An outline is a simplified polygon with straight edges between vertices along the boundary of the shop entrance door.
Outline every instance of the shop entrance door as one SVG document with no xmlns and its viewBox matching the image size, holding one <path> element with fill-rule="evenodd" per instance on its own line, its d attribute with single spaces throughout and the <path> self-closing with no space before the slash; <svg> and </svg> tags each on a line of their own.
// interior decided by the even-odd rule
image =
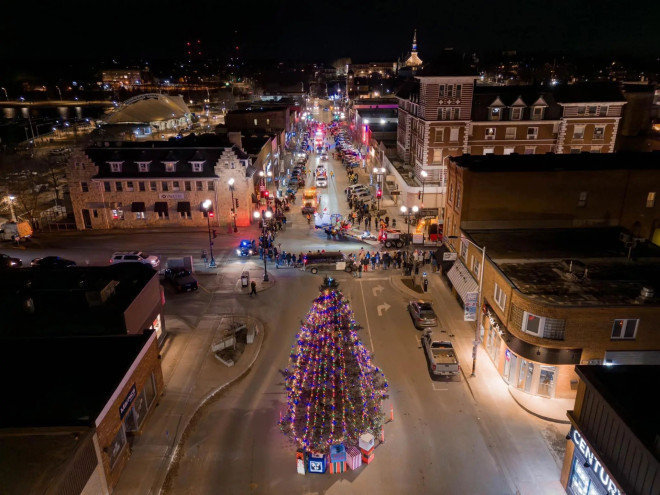
<svg viewBox="0 0 660 495">
<path fill-rule="evenodd" d="M 84 225 L 86 229 L 91 229 L 92 227 L 90 212 L 88 209 L 83 209 L 82 212 Z"/>
<path fill-rule="evenodd" d="M 540 377 L 537 394 L 541 396 L 550 397 L 550 398 L 554 397 L 555 387 L 555 379 L 557 370 L 556 367 L 541 366 L 540 373 Z"/>
</svg>

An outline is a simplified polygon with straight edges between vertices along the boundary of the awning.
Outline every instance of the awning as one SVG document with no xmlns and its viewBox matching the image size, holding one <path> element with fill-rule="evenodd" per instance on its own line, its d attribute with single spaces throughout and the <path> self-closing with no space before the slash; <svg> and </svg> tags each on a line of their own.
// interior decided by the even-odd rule
<svg viewBox="0 0 660 495">
<path fill-rule="evenodd" d="M 144 212 L 146 211 L 145 204 L 144 202 L 133 202 L 132 204 L 131 211 L 134 212 Z"/>
<path fill-rule="evenodd" d="M 478 292 L 478 284 L 467 269 L 460 260 L 456 260 L 454 264 L 447 274 L 447 276 L 464 303 L 467 292 Z"/>
<path fill-rule="evenodd" d="M 154 206 L 154 211 L 157 213 L 168 213 L 168 203 L 166 202 L 156 202 Z"/>
<path fill-rule="evenodd" d="M 179 213 L 190 213 L 191 209 L 190 202 L 178 202 L 177 205 L 177 210 L 175 210 Z"/>
</svg>

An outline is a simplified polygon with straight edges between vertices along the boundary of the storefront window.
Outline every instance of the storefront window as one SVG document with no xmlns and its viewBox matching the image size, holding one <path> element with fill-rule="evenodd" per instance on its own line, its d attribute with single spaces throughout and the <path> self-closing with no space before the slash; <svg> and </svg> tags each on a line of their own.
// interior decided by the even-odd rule
<svg viewBox="0 0 660 495">
<path fill-rule="evenodd" d="M 111 470 L 113 468 L 121 453 L 123 449 L 126 444 L 126 437 L 123 423 L 122 425 L 121 423 L 120 428 L 112 442 L 108 450 Z"/>
<path fill-rule="evenodd" d="M 147 406 L 151 406 L 156 395 L 156 392 L 153 373 L 152 373 L 145 384 L 144 388 L 145 396 L 147 400 Z"/>
<path fill-rule="evenodd" d="M 153 322 L 151 326 L 151 330 L 155 330 L 157 338 L 158 339 L 160 339 L 162 332 L 161 318 L 159 313 Z"/>
<path fill-rule="evenodd" d="M 540 374 L 540 378 L 538 388 L 538 395 L 549 397 L 554 397 L 554 393 L 556 372 L 556 367 L 541 366 Z"/>
<path fill-rule="evenodd" d="M 505 349 L 505 361 L 504 365 L 503 376 L 508 383 L 511 384 L 515 381 L 515 375 L 517 360 L 517 356 L 510 351 L 511 350 Z"/>
<path fill-rule="evenodd" d="M 517 388 L 526 392 L 530 392 L 531 388 L 532 379 L 534 370 L 534 363 L 521 358 L 519 373 L 518 375 Z"/>
<path fill-rule="evenodd" d="M 571 493 L 575 495 L 606 495 L 607 491 L 603 489 L 603 487 L 593 482 L 589 475 L 588 468 L 584 467 L 582 462 L 575 456 L 573 460 L 573 466 L 569 486 Z"/>
</svg>

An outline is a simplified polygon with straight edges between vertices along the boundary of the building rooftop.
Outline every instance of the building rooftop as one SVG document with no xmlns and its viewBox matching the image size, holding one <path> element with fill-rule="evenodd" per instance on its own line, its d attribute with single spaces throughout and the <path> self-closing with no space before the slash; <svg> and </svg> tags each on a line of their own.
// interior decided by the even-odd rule
<svg viewBox="0 0 660 495">
<path fill-rule="evenodd" d="M 132 98 L 123 103 L 112 113 L 107 116 L 105 120 L 108 124 L 131 123 L 147 123 L 182 118 L 191 113 L 184 101 L 182 96 L 174 96 L 158 94 L 141 95 L 139 98 Z"/>
<path fill-rule="evenodd" d="M 0 328 L 0 338 L 96 335 L 126 335 L 124 313 L 152 278 L 157 276 L 155 270 L 149 265 L 138 263 L 121 263 L 102 267 L 84 266 L 55 269 L 24 268 L 3 271 L 0 280 L 0 312 L 3 316 Z M 100 291 L 113 284 L 112 292 L 103 303 L 100 298 Z"/>
<path fill-rule="evenodd" d="M 46 427 L 55 426 L 93 426 L 95 421 L 152 335 L 153 331 L 146 331 L 140 335 L 92 337 L 67 337 L 20 339 L 0 339 L 0 375 L 12 378 L 3 380 L 3 393 L 11 399 L 11 407 L 0 408 L 0 428 Z"/>
<path fill-rule="evenodd" d="M 649 304 L 654 305 L 660 304 L 658 296 L 644 298 L 640 297 L 643 287 L 660 288 L 660 248 L 650 243 L 643 243 L 632 250 L 630 260 L 624 243 L 619 240 L 620 228 L 593 228 L 586 229 L 484 230 L 469 230 L 465 232 L 478 246 L 485 246 L 487 255 L 519 291 L 528 296 L 548 304 L 579 306 Z"/>
<path fill-rule="evenodd" d="M 59 493 L 53 488 L 63 488 L 66 471 L 65 467 L 75 455 L 76 451 L 90 444 L 84 441 L 93 434 L 93 430 L 87 427 L 75 427 L 73 428 L 37 428 L 15 429 L 0 431 L 0 459 L 4 459 L 0 466 L 0 485 L 6 493 L 37 493 L 42 494 Z"/>
<path fill-rule="evenodd" d="M 199 135 L 191 134 L 179 139 L 173 138 L 166 142 L 153 141 L 145 142 L 127 142 L 117 143 L 112 146 L 103 146 L 99 145 L 86 148 L 84 153 L 100 168 L 96 178 L 134 178 L 138 177 L 149 178 L 157 178 L 169 177 L 178 178 L 189 177 L 209 178 L 216 177 L 214 168 L 223 151 L 230 148 L 240 159 L 247 159 L 248 155 L 237 146 L 231 143 L 226 135 L 212 134 L 205 134 Z M 193 173 L 190 161 L 204 161 L 202 171 Z M 121 172 L 111 172 L 109 162 L 123 162 Z M 165 162 L 176 162 L 176 170 L 172 172 L 165 172 Z M 149 162 L 149 172 L 139 172 L 138 162 Z"/>
<path fill-rule="evenodd" d="M 450 158 L 459 166 L 468 169 L 473 172 L 510 172 L 583 170 L 660 169 L 660 153 L 655 152 L 621 153 L 599 153 L 557 154 L 551 153 L 531 155 L 522 155 L 518 154 L 504 155 L 489 154 L 485 155 L 464 155 Z"/>
<path fill-rule="evenodd" d="M 652 398 L 649 394 L 649 384 L 654 384 L 660 382 L 660 366 L 648 365 L 587 366 L 581 365 L 575 367 L 578 376 L 603 396 L 627 426 L 658 460 L 660 460 L 657 446 L 657 442 L 660 437 L 660 425 L 657 408 L 651 406 Z"/>
<path fill-rule="evenodd" d="M 624 102 L 626 101 L 617 83 L 611 82 L 585 82 L 569 85 L 559 85 L 556 91 L 556 100 L 561 103 L 588 103 L 611 102 Z"/>
</svg>

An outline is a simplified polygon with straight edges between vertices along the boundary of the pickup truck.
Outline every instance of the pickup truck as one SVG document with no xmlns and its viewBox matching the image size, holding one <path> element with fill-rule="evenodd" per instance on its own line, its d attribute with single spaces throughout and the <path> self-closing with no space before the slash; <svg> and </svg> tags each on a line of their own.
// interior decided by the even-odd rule
<svg viewBox="0 0 660 495">
<path fill-rule="evenodd" d="M 431 330 L 426 330 L 421 337 L 421 343 L 429 363 L 429 370 L 432 376 L 455 376 L 460 374 L 460 366 L 453 346 L 450 341 L 439 341 L 433 340 L 433 334 Z"/>
</svg>

